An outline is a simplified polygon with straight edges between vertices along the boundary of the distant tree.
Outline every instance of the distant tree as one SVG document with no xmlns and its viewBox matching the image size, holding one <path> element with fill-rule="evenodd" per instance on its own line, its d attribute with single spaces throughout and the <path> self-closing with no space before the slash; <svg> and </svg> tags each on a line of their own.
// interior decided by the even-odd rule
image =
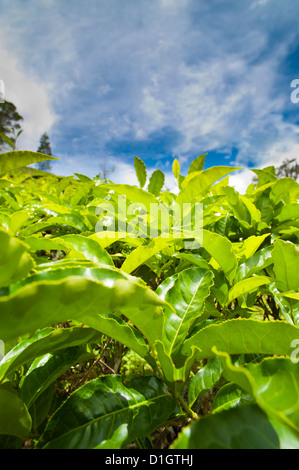
<svg viewBox="0 0 299 470">
<path fill-rule="evenodd" d="M 39 146 L 37 150 L 37 152 L 42 153 L 46 155 L 52 156 L 52 152 L 49 137 L 47 133 L 43 133 L 41 137 Z M 51 169 L 51 166 L 49 161 L 45 161 L 37 163 L 37 168 L 41 170 L 46 171 Z"/>
<path fill-rule="evenodd" d="M 293 178 L 296 182 L 299 176 L 299 164 L 298 164 L 296 159 L 295 158 L 290 160 L 288 159 L 284 161 L 283 162 L 280 166 L 276 168 L 273 166 L 271 166 L 263 169 L 265 170 L 277 177 L 280 178 L 288 177 Z M 257 184 L 259 180 L 257 176 L 254 176 L 252 180 L 253 184 Z"/>
<path fill-rule="evenodd" d="M 290 160 L 285 160 L 277 169 L 276 173 L 278 177 L 290 177 L 297 181 L 299 174 L 299 165 L 296 160 L 295 158 Z"/>
<path fill-rule="evenodd" d="M 16 142 L 22 131 L 20 123 L 24 119 L 17 111 L 16 106 L 12 103 L 7 101 L 3 101 L 5 102 L 0 104 L 0 135 L 0 151 L 7 151 L 9 146 L 15 149 L 16 147 Z"/>
<path fill-rule="evenodd" d="M 100 168 L 100 172 L 97 176 L 101 179 L 107 182 L 108 180 L 108 175 L 109 175 L 114 172 L 115 168 L 114 166 L 108 168 L 105 160 L 101 163 Z"/>
</svg>

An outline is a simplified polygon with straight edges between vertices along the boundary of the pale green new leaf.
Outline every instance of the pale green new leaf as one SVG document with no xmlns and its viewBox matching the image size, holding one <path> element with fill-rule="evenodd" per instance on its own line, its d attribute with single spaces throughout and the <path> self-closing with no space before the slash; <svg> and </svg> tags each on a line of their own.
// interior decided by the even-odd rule
<svg viewBox="0 0 299 470">
<path fill-rule="evenodd" d="M 139 158 L 135 156 L 134 159 L 134 165 L 137 178 L 139 182 L 141 188 L 143 188 L 145 185 L 147 177 L 146 166 L 144 162 Z"/>
<path fill-rule="evenodd" d="M 66 235 L 53 240 L 61 244 L 66 246 L 70 251 L 66 259 L 85 259 L 90 260 L 94 262 L 114 266 L 112 259 L 108 252 L 100 245 L 96 239 L 92 239 L 80 235 L 75 234 L 71 235 Z"/>
<path fill-rule="evenodd" d="M 235 275 L 237 269 L 238 263 L 237 257 L 233 250 L 233 246 L 229 239 L 216 233 L 214 233 L 204 229 L 203 232 L 203 246 L 209 253 L 214 259 L 224 272 L 228 280 L 232 281 Z"/>
<path fill-rule="evenodd" d="M 292 243 L 288 241 L 280 240 L 276 240 L 272 252 L 272 257 L 274 264 L 275 281 L 278 288 L 280 290 L 283 292 L 299 289 L 299 246 Z"/>
<path fill-rule="evenodd" d="M 235 284 L 228 292 L 227 298 L 225 304 L 227 306 L 235 299 L 238 297 L 255 289 L 262 285 L 269 284 L 271 283 L 271 279 L 267 276 L 255 276 L 250 278 L 244 279 Z"/>
<path fill-rule="evenodd" d="M 218 167 L 213 167 L 203 171 L 188 181 L 188 182 L 179 193 L 176 201 L 178 204 L 185 203 L 190 203 L 194 202 L 194 199 L 198 197 L 203 197 L 209 190 L 213 184 L 221 178 L 225 176 L 234 171 L 240 170 L 242 168 L 236 168 L 230 167 L 220 166 Z"/>
<path fill-rule="evenodd" d="M 58 160 L 60 159 L 50 156 L 35 152 L 29 151 L 13 151 L 9 152 L 0 154 L 0 174 L 4 174 L 17 169 L 28 165 L 34 163 L 50 160 Z"/>
<path fill-rule="evenodd" d="M 189 174 L 193 172 L 200 171 L 202 171 L 204 166 L 205 161 L 205 157 L 209 154 L 206 153 L 199 156 L 194 160 L 192 162 L 189 168 L 188 173 Z"/>
<path fill-rule="evenodd" d="M 165 180 L 165 176 L 163 172 L 160 170 L 155 170 L 152 174 L 150 178 L 148 187 L 148 191 L 158 197 L 164 185 Z"/>
</svg>

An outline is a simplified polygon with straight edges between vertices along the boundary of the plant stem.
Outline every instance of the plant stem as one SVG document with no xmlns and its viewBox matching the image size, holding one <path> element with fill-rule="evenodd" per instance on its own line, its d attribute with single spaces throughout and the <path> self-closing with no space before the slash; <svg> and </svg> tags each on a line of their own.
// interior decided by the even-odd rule
<svg viewBox="0 0 299 470">
<path fill-rule="evenodd" d="M 177 396 L 176 397 L 180 403 L 182 407 L 187 414 L 189 416 L 193 419 L 199 420 L 199 416 L 187 405 L 185 401 L 179 393 L 175 395 Z"/>
</svg>

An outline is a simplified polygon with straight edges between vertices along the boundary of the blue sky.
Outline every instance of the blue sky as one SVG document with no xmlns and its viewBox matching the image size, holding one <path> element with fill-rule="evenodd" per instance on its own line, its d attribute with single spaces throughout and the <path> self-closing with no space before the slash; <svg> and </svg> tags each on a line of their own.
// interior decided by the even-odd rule
<svg viewBox="0 0 299 470">
<path fill-rule="evenodd" d="M 117 182 L 136 182 L 133 168 L 134 154 L 143 159 L 151 172 L 157 167 L 165 172 L 171 186 L 171 168 L 174 158 L 178 158 L 184 174 L 193 158 L 207 152 L 206 167 L 230 164 L 247 168 L 259 168 L 272 164 L 278 165 L 286 158 L 297 158 L 299 154 L 299 104 L 291 101 L 291 81 L 299 78 L 299 13 L 298 0 L 86 0 L 0 0 L 0 78 L 5 82 L 6 98 L 13 101 L 24 118 L 24 131 L 18 146 L 36 151 L 41 133 L 48 132 L 53 152 L 61 161 L 53 165 L 53 171 L 64 176 L 78 172 L 94 176 L 104 168 L 113 170 L 109 177 Z M 232 178 L 238 189 L 251 181 L 252 172 L 245 171 Z"/>
</svg>

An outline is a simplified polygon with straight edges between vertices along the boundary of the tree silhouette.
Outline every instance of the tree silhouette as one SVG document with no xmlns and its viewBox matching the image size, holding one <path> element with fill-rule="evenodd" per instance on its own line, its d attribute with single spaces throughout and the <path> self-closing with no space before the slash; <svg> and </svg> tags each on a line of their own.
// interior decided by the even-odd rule
<svg viewBox="0 0 299 470">
<path fill-rule="evenodd" d="M 42 153 L 46 155 L 52 156 L 52 152 L 49 137 L 47 133 L 43 133 L 41 137 L 39 146 L 37 150 L 37 152 Z M 37 163 L 37 168 L 41 170 L 46 171 L 51 169 L 51 165 L 49 161 L 45 161 Z"/>
</svg>

